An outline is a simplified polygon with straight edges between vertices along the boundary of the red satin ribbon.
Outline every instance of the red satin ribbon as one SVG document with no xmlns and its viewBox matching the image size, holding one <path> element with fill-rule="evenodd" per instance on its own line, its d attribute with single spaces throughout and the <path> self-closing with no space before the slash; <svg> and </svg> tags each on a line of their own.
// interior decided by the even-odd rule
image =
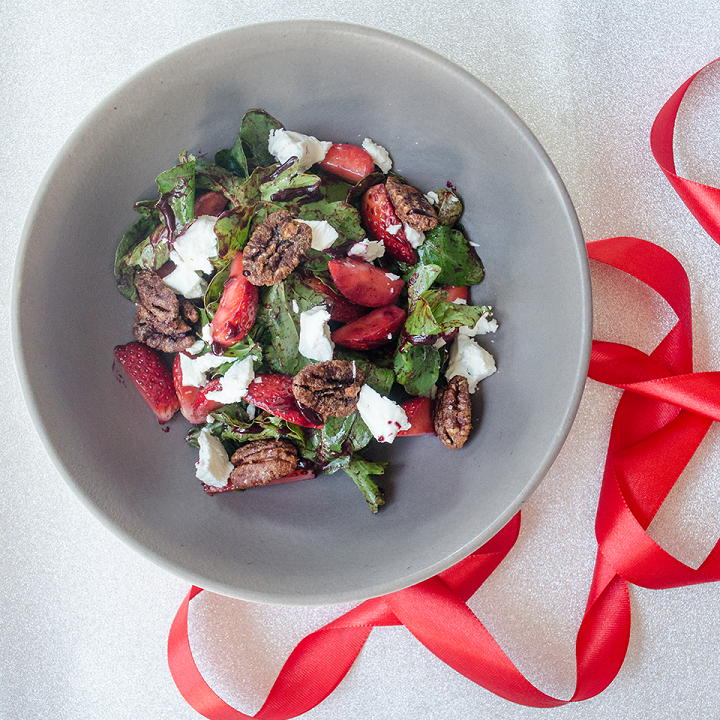
<svg viewBox="0 0 720 720">
<path fill-rule="evenodd" d="M 677 314 L 677 324 L 650 355 L 624 345 L 594 341 L 588 377 L 624 389 L 613 422 L 596 521 L 598 552 L 586 609 L 576 640 L 577 680 L 575 694 L 568 700 L 556 699 L 536 689 L 517 669 L 465 603 L 508 554 L 518 537 L 520 514 L 478 551 L 437 576 L 412 587 L 365 602 L 302 640 L 291 653 L 261 709 L 251 717 L 227 705 L 205 682 L 194 661 L 188 635 L 189 602 L 203 590 L 193 586 L 172 623 L 168 645 L 169 666 L 179 691 L 191 706 L 210 720 L 286 720 L 307 712 L 331 694 L 352 665 L 373 627 L 403 624 L 428 649 L 449 666 L 481 686 L 510 701 L 534 707 L 552 707 L 596 696 L 611 683 L 624 661 L 631 625 L 628 582 L 651 588 L 664 588 L 720 580 L 720 541 L 697 570 L 683 564 L 661 548 L 645 531 L 715 419 L 720 421 L 720 372 L 693 373 L 690 289 L 683 267 L 669 252 L 641 239 L 624 237 L 589 242 L 588 257 L 623 270 L 656 290 Z M 720 243 L 720 191 L 676 176 L 671 142 L 678 106 L 695 74 L 677 91 L 659 113 L 651 133 L 652 150 L 665 174 L 704 228 Z"/>
</svg>

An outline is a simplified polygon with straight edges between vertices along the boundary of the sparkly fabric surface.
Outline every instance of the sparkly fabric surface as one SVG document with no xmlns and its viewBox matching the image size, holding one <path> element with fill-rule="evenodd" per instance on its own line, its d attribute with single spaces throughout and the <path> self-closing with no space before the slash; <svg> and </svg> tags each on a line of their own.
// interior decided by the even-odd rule
<svg viewBox="0 0 720 720">
<path fill-rule="evenodd" d="M 71 132 L 99 101 L 134 72 L 189 41 L 241 24 L 296 17 L 344 20 L 381 28 L 428 46 L 476 75 L 513 107 L 545 147 L 567 185 L 587 240 L 617 235 L 638 235 L 669 249 L 684 263 L 692 285 L 696 370 L 720 369 L 720 247 L 702 231 L 661 173 L 650 153 L 649 131 L 658 109 L 686 78 L 720 54 L 720 7 L 715 0 L 677 0 L 671 4 L 638 0 L 517 0 L 400 2 L 265 2 L 118 0 L 112 4 L 5 0 L 0 11 L 1 177 L 0 269 L 5 280 L 0 298 L 3 333 L 10 335 L 10 280 L 23 223 L 46 170 Z M 35 432 L 20 395 L 9 341 L 0 352 L 6 419 L 0 441 L 4 486 L 0 499 L 0 643 L 0 718 L 124 720 L 128 718 L 199 718 L 177 693 L 166 665 L 166 632 L 189 586 L 128 548 L 89 513 L 57 474 Z M 304 717 L 350 720 L 501 718 L 708 718 L 720 711 L 720 625 L 720 587 L 708 585 L 663 592 L 630 587 L 633 623 L 628 655 L 616 681 L 599 697 L 550 711 L 515 706 L 477 687 L 442 664 L 400 627 L 375 629 L 354 667 L 332 696 Z M 575 675 L 574 639 L 585 605 L 596 548 L 593 525 L 607 440 L 619 392 L 588 380 L 577 418 L 560 456 L 524 510 L 520 541 L 469 604 L 519 667 L 540 689 L 563 698 L 572 695 Z M 203 593 L 190 608 L 191 642 L 206 678 L 223 698 L 248 714 L 258 709 L 284 659 L 301 637 L 341 613 L 344 607 L 288 608 L 255 605 Z M 680 559 L 696 566 L 718 538 L 720 430 L 714 427 L 650 528 L 654 539 Z M 653 293 L 614 270 L 592 264 L 596 338 L 629 343 L 649 352 L 675 320 Z M 710 184 L 720 183 L 720 67 L 703 73 L 688 93 L 678 118 L 675 148 L 679 174 Z M 543 322 L 556 321 L 548 307 Z"/>
</svg>

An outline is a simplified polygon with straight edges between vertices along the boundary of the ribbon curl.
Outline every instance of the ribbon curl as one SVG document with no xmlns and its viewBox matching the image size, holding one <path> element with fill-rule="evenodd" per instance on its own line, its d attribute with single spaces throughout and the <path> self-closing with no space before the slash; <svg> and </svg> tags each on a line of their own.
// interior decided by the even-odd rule
<svg viewBox="0 0 720 720">
<path fill-rule="evenodd" d="M 512 702 L 535 707 L 553 707 L 593 697 L 603 691 L 617 675 L 627 651 L 631 619 L 628 582 L 649 588 L 666 588 L 720 580 L 720 540 L 697 570 L 687 566 L 662 549 L 647 533 L 647 528 L 714 421 L 720 419 L 720 372 L 693 373 L 690 287 L 684 268 L 669 252 L 639 238 L 619 237 L 587 243 L 588 257 L 624 271 L 656 290 L 677 314 L 678 322 L 649 356 L 632 347 L 594 340 L 588 377 L 624 390 L 615 412 L 596 518 L 597 557 L 586 609 L 576 639 L 577 683 L 570 700 L 555 699 L 534 687 L 512 663 L 466 603 L 511 550 L 519 534 L 520 513 L 481 549 L 437 576 L 409 588 L 364 603 L 304 638 L 291 653 L 261 709 L 251 717 L 229 706 L 207 685 L 193 658 L 188 635 L 189 603 L 203 590 L 193 586 L 177 612 L 169 633 L 168 660 L 172 676 L 181 694 L 194 709 L 211 720 L 288 720 L 308 712 L 333 692 L 352 665 L 373 627 L 403 624 L 430 652 L 473 682 Z M 720 191 L 676 176 L 672 143 L 676 116 L 681 100 L 697 73 L 679 88 L 658 114 L 651 133 L 651 150 L 670 182 L 706 231 L 720 244 Z"/>
</svg>

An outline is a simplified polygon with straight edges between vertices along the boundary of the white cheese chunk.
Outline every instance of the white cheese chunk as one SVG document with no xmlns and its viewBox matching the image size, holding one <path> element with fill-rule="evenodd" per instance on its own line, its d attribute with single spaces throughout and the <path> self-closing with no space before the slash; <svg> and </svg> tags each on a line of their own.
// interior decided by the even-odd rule
<svg viewBox="0 0 720 720">
<path fill-rule="evenodd" d="M 276 159 L 281 164 L 293 157 L 299 158 L 299 172 L 304 172 L 313 165 L 323 160 L 332 143 L 321 141 L 314 137 L 295 132 L 278 129 L 270 132 L 268 143 L 268 150 Z"/>
<path fill-rule="evenodd" d="M 402 407 L 388 398 L 382 396 L 365 383 L 359 392 L 357 408 L 362 418 L 375 438 L 380 442 L 392 443 L 399 431 L 408 430 L 411 426 L 406 414 Z"/>
<path fill-rule="evenodd" d="M 164 283 L 174 291 L 188 299 L 193 299 L 203 297 L 207 288 L 207 282 L 173 251 L 171 251 L 170 257 L 176 265 L 176 268 L 169 274 L 163 278 Z"/>
<path fill-rule="evenodd" d="M 416 248 L 423 244 L 425 237 L 424 233 L 416 230 L 408 225 L 407 223 L 403 223 L 403 228 L 405 233 L 405 237 L 413 248 Z"/>
<path fill-rule="evenodd" d="M 372 262 L 377 259 L 383 257 L 385 253 L 385 247 L 383 243 L 379 241 L 374 241 L 366 238 L 354 244 L 348 252 L 348 257 L 356 257 L 364 260 L 367 262 Z"/>
<path fill-rule="evenodd" d="M 382 172 L 387 174 L 392 167 L 392 163 L 388 151 L 383 147 L 377 144 L 369 138 L 365 138 L 363 141 L 362 146 L 371 157 L 374 163 L 379 167 Z"/>
<path fill-rule="evenodd" d="M 449 363 L 445 375 L 448 380 L 457 375 L 467 378 L 470 393 L 474 393 L 479 382 L 497 371 L 494 359 L 490 353 L 476 343 L 473 339 L 459 332 L 450 350 Z"/>
<path fill-rule="evenodd" d="M 323 251 L 332 246 L 339 236 L 338 232 L 327 221 L 323 220 L 318 221 L 314 220 L 304 220 L 296 219 L 296 222 L 300 222 L 310 226 L 312 233 L 312 240 L 311 247 L 316 250 Z"/>
<path fill-rule="evenodd" d="M 208 353 L 204 355 L 194 358 L 189 357 L 184 353 L 180 353 L 180 367 L 183 386 L 204 387 L 208 381 L 206 376 L 206 372 L 228 362 L 229 358 Z"/>
<path fill-rule="evenodd" d="M 208 274 L 213 273 L 213 267 L 210 258 L 218 258 L 218 243 L 214 228 L 217 218 L 205 215 L 196 219 L 177 236 L 173 244 L 173 248 L 183 261 L 193 270 Z"/>
<path fill-rule="evenodd" d="M 207 485 L 218 488 L 224 487 L 227 483 L 231 472 L 234 468 L 220 440 L 209 432 L 207 428 L 203 427 L 198 437 L 199 447 L 199 459 L 196 465 L 196 477 Z"/>
<path fill-rule="evenodd" d="M 462 326 L 459 329 L 459 333 L 472 337 L 481 334 L 485 334 L 497 331 L 498 325 L 497 320 L 493 318 L 487 313 L 484 313 L 478 320 L 474 327 Z"/>
<path fill-rule="evenodd" d="M 300 313 L 299 353 L 306 358 L 320 362 L 332 360 L 333 356 L 334 344 L 331 340 L 328 322 L 330 314 L 322 304 Z"/>
<path fill-rule="evenodd" d="M 220 381 L 221 388 L 207 393 L 207 399 L 227 404 L 238 402 L 243 399 L 248 389 L 249 384 L 254 379 L 253 357 L 249 356 L 242 360 L 234 362 L 222 377 Z"/>
<path fill-rule="evenodd" d="M 429 191 L 429 192 L 425 194 L 426 199 L 432 204 L 434 205 L 438 205 L 439 203 L 439 197 L 437 193 L 433 191 Z"/>
</svg>

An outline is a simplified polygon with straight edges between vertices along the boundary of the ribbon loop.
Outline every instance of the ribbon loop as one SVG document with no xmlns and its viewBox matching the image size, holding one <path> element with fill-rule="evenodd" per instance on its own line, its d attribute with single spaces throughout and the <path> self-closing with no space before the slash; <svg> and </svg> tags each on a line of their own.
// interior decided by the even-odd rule
<svg viewBox="0 0 720 720">
<path fill-rule="evenodd" d="M 520 525 L 519 514 L 479 550 L 434 578 L 407 589 L 365 602 L 302 640 L 287 659 L 263 707 L 252 717 L 237 711 L 220 699 L 205 682 L 193 659 L 188 636 L 188 603 L 203 590 L 193 586 L 175 616 L 168 642 L 168 660 L 173 679 L 187 702 L 210 720 L 287 720 L 307 712 L 325 699 L 345 676 L 374 627 L 402 624 L 437 657 L 474 682 L 513 702 L 535 707 L 553 707 L 593 697 L 608 687 L 622 666 L 629 640 L 631 620 L 628 581 L 649 588 L 665 588 L 720 580 L 720 541 L 696 571 L 665 552 L 647 533 L 648 526 L 714 421 L 720 419 L 720 372 L 693 373 L 690 285 L 681 263 L 667 251 L 640 238 L 620 237 L 589 242 L 588 257 L 622 270 L 659 292 L 677 315 L 678 322 L 649 356 L 627 345 L 593 341 L 589 378 L 625 390 L 615 412 L 596 518 L 597 558 L 585 613 L 576 638 L 577 686 L 571 700 L 555 699 L 533 686 L 514 665 L 465 603 L 507 555 L 517 539 Z M 720 244 L 720 190 L 686 180 L 676 175 L 672 143 L 677 110 L 696 73 L 675 92 L 658 114 L 651 132 L 651 149 L 665 175 L 702 226 Z"/>
</svg>

